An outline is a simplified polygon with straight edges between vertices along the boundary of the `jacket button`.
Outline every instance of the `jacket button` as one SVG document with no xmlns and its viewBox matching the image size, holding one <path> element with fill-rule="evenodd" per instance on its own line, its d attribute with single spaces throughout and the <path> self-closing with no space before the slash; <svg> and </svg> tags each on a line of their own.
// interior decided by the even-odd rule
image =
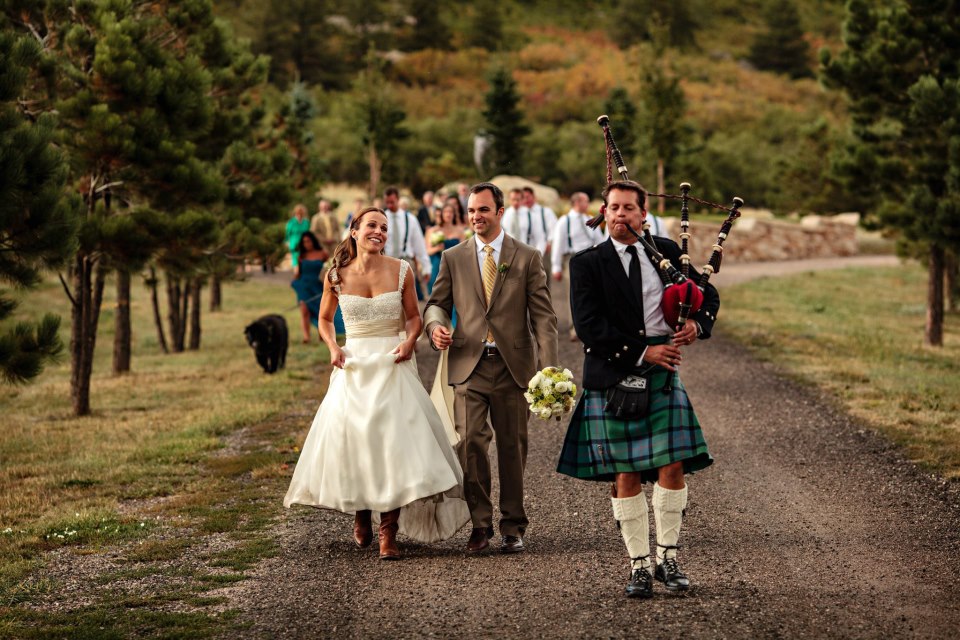
<svg viewBox="0 0 960 640">
<path fill-rule="evenodd" d="M 620 353 L 619 352 L 614 354 L 615 357 L 618 358 L 620 357 Z"/>
</svg>

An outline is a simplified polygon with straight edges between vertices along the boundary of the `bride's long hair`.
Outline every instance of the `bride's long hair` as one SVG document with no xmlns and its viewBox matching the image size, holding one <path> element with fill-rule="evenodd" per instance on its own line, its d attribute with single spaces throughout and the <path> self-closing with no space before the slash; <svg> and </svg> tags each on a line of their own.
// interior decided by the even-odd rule
<svg viewBox="0 0 960 640">
<path fill-rule="evenodd" d="M 332 285 L 337 285 L 341 284 L 341 278 L 339 274 L 340 269 L 351 263 L 358 256 L 357 242 L 350 232 L 354 230 L 358 230 L 362 219 L 367 213 L 376 212 L 386 216 L 385 212 L 381 208 L 371 206 L 362 210 L 352 218 L 347 237 L 337 245 L 331 263 L 331 267 L 327 273 L 327 278 Z M 380 250 L 381 256 L 384 252 L 384 248 Z"/>
</svg>

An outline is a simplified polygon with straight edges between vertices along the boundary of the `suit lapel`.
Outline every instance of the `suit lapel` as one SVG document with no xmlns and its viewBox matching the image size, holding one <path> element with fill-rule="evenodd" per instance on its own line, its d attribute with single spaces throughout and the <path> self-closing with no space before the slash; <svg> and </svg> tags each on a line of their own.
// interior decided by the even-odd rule
<svg viewBox="0 0 960 640">
<path fill-rule="evenodd" d="M 491 295 L 490 305 L 488 309 L 492 307 L 502 287 L 503 282 L 507 274 L 500 271 L 500 265 L 507 265 L 508 269 L 512 263 L 516 252 L 516 243 L 509 235 L 505 234 L 503 243 L 501 247 L 499 264 L 497 270 L 497 276 L 494 289 Z"/>
<path fill-rule="evenodd" d="M 643 310 L 641 302 L 638 299 L 638 293 L 634 291 L 626 274 L 624 271 L 620 257 L 613 245 L 612 241 L 608 239 L 599 246 L 602 253 L 602 262 L 609 276 L 621 290 L 626 298 L 632 305 L 636 313 L 643 317 Z"/>
<path fill-rule="evenodd" d="M 486 308 L 486 299 L 483 287 L 482 278 L 480 271 L 478 259 L 478 250 L 476 238 L 477 237 L 473 236 L 466 241 L 467 247 L 469 249 L 468 254 L 465 259 L 469 258 L 470 263 L 465 265 L 466 271 L 470 274 L 470 278 L 473 283 L 473 287 L 478 297 L 482 308 Z"/>
</svg>

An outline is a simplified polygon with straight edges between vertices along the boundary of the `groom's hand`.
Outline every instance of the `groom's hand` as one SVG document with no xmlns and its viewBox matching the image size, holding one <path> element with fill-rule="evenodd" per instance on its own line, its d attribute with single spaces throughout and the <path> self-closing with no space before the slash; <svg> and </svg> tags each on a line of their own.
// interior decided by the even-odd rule
<svg viewBox="0 0 960 640">
<path fill-rule="evenodd" d="M 440 350 L 446 350 L 452 343 L 452 337 L 450 331 L 445 327 L 441 325 L 437 325 L 434 329 L 431 335 L 431 339 L 435 347 Z"/>
</svg>

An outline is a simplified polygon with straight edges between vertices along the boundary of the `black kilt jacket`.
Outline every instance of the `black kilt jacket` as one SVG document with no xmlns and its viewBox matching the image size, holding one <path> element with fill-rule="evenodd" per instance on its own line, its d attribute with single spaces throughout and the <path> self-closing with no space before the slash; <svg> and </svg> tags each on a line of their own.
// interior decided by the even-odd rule
<svg viewBox="0 0 960 640">
<path fill-rule="evenodd" d="M 632 289 L 619 257 L 610 239 L 576 254 L 570 259 L 570 298 L 575 329 L 584 346 L 583 388 L 595 390 L 607 389 L 631 372 L 647 343 L 642 304 Z M 715 287 L 708 283 L 703 293 L 704 300 L 700 310 L 690 318 L 700 324 L 701 332 L 700 339 L 709 338 L 720 306 L 719 295 Z M 679 270 L 680 247 L 670 239 L 654 236 L 656 248 Z M 691 278 L 697 283 L 701 275 L 691 267 Z M 649 259 L 641 254 L 640 260 Z"/>
</svg>

